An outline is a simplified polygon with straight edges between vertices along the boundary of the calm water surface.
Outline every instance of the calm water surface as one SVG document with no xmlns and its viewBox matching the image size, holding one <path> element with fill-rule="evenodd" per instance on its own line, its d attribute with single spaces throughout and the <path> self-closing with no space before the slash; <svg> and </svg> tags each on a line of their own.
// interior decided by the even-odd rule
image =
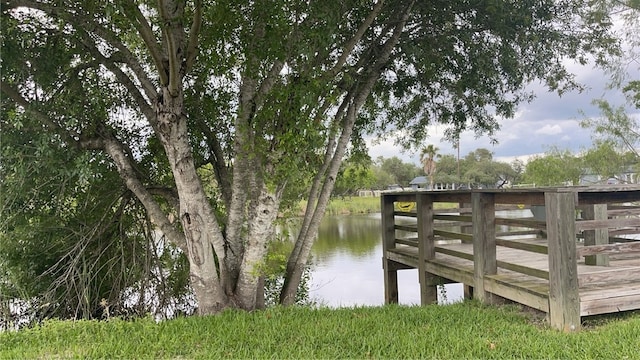
<svg viewBox="0 0 640 360">
<path fill-rule="evenodd" d="M 384 284 L 382 266 L 382 247 L 380 214 L 357 216 L 328 216 L 324 218 L 319 230 L 319 236 L 312 250 L 312 265 L 310 296 L 321 304 L 334 307 L 364 305 L 384 305 Z M 399 298 L 400 304 L 420 304 L 420 298 L 417 269 L 398 271 Z M 438 293 L 439 303 L 458 301 L 463 297 L 462 284 L 447 284 L 445 287 L 446 297 L 442 293 Z"/>
</svg>

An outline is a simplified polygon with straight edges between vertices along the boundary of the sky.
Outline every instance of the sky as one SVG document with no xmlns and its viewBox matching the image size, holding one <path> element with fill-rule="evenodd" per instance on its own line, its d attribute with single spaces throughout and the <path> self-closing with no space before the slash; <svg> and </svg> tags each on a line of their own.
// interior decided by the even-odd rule
<svg viewBox="0 0 640 360">
<path fill-rule="evenodd" d="M 525 162 L 533 155 L 541 154 L 553 147 L 570 150 L 575 153 L 590 147 L 592 143 L 591 130 L 581 128 L 580 122 L 587 117 L 600 117 L 599 109 L 591 103 L 594 99 L 605 98 L 615 105 L 624 105 L 624 97 L 621 90 L 607 88 L 610 78 L 603 70 L 586 66 L 568 64 L 568 68 L 575 74 L 577 81 L 586 86 L 586 90 L 582 92 L 569 92 L 560 96 L 556 93 L 549 92 L 541 85 L 529 85 L 536 97 L 532 102 L 520 105 L 514 118 L 499 120 L 501 128 L 495 135 L 499 144 L 491 144 L 489 137 L 484 136 L 477 139 L 473 132 L 466 132 L 461 135 L 460 152 L 461 157 L 479 148 L 486 148 L 492 152 L 495 160 L 509 162 L 519 159 Z M 393 144 L 393 138 L 379 144 L 369 141 L 369 153 L 372 159 L 382 156 L 386 158 L 397 156 L 405 162 L 419 164 L 419 152 L 403 152 L 401 148 Z M 424 145 L 433 144 L 439 148 L 439 154 L 450 154 L 456 156 L 457 152 L 452 144 L 443 140 L 444 125 L 429 127 L 429 138 Z M 640 78 L 636 70 L 633 78 Z M 639 112 L 633 116 L 640 116 Z"/>
</svg>

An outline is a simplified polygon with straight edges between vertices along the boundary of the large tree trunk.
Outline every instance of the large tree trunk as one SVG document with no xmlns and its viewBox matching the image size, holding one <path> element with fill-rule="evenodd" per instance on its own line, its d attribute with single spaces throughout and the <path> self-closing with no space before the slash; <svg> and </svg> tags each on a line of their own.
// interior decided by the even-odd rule
<svg viewBox="0 0 640 360">
<path fill-rule="evenodd" d="M 235 294 L 240 306 L 245 309 L 250 310 L 263 306 L 259 300 L 259 294 L 263 293 L 264 289 L 259 287 L 265 285 L 260 279 L 262 272 L 261 267 L 264 263 L 268 247 L 268 242 L 271 238 L 274 231 L 274 224 L 278 211 L 280 199 L 280 193 L 272 194 L 264 187 L 260 193 L 257 200 L 249 207 L 249 219 L 247 241 L 240 269 L 239 277 L 236 289 Z"/>
<path fill-rule="evenodd" d="M 224 254 L 224 243 L 221 232 L 196 170 L 191 147 L 188 140 L 187 119 L 184 115 L 182 92 L 172 95 L 166 87 L 156 103 L 156 108 L 158 124 L 156 132 L 164 148 L 170 164 L 179 198 L 179 216 L 186 239 L 187 255 L 190 266 L 190 281 L 198 303 L 198 313 L 202 315 L 216 313 L 229 305 L 229 299 L 224 290 L 223 284 L 227 275 L 223 261 L 216 265 L 214 250 L 218 254 Z"/>
</svg>

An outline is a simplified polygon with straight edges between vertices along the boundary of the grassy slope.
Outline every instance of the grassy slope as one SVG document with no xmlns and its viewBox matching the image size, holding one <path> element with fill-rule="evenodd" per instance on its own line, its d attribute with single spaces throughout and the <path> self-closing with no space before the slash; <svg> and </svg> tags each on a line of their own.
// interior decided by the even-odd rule
<svg viewBox="0 0 640 360">
<path fill-rule="evenodd" d="M 640 358 L 640 316 L 636 315 L 592 327 L 579 333 L 564 334 L 532 322 L 513 308 L 484 307 L 473 301 L 448 306 L 408 307 L 397 306 L 337 309 L 277 308 L 251 313 L 228 311 L 218 316 L 197 318 L 182 318 L 157 324 L 148 319 L 129 322 L 113 319 L 107 322 L 48 322 L 43 327 L 12 333 L 0 334 L 0 358 L 66 358 L 70 357 L 95 358 L 444 358 L 579 358 L 620 359 Z"/>
<path fill-rule="evenodd" d="M 332 198 L 327 206 L 326 215 L 365 214 L 380 212 L 380 197 L 361 197 L 353 196 L 355 197 L 337 198 Z M 435 206 L 436 209 L 457 207 L 458 204 L 454 203 L 436 203 Z M 302 215 L 306 206 L 306 201 L 301 201 L 298 212 Z"/>
</svg>

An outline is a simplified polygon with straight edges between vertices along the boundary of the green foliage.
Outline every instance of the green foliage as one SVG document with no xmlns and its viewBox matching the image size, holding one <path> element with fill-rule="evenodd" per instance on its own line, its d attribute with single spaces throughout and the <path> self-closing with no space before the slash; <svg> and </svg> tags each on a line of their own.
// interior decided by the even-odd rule
<svg viewBox="0 0 640 360">
<path fill-rule="evenodd" d="M 293 242 L 289 241 L 291 227 L 286 223 L 280 225 L 280 232 L 276 238 L 269 243 L 269 248 L 264 263 L 260 266 L 259 271 L 264 280 L 264 302 L 266 307 L 272 307 L 279 304 L 279 297 L 283 287 L 286 270 L 288 255 L 293 249 Z M 311 276 L 310 266 L 308 264 L 303 272 L 300 284 L 299 284 L 294 304 L 299 305 L 313 305 L 314 301 L 310 296 L 309 291 Z"/>
<path fill-rule="evenodd" d="M 376 162 L 382 172 L 389 174 L 393 182 L 391 183 L 381 184 L 379 179 L 378 185 L 380 189 L 386 189 L 386 186 L 393 184 L 397 184 L 407 188 L 410 182 L 416 177 L 422 175 L 421 169 L 415 165 L 410 163 L 404 163 L 399 157 L 394 156 L 390 158 L 379 157 Z"/>
<path fill-rule="evenodd" d="M 523 177 L 523 182 L 533 184 L 537 186 L 555 186 L 578 185 L 580 176 L 583 171 L 582 160 L 567 150 L 562 150 L 555 148 L 549 151 L 543 156 L 539 156 L 529 160 L 526 165 Z"/>
<path fill-rule="evenodd" d="M 637 335 L 640 319 L 637 314 L 606 322 L 577 333 L 566 334 L 534 323 L 514 307 L 486 307 L 474 301 L 450 305 L 419 307 L 390 306 L 369 308 L 316 309 L 303 307 L 275 308 L 252 312 L 226 311 L 218 316 L 198 318 L 182 318 L 156 323 L 151 317 L 130 322 L 121 320 L 68 322 L 48 321 L 42 326 L 21 331 L 0 334 L 0 358 L 6 358 L 208 358 L 378 358 L 382 359 L 429 358 L 447 359 L 478 358 L 506 359 L 519 358 L 545 358 L 636 359 L 640 341 Z"/>
<path fill-rule="evenodd" d="M 435 178 L 435 182 L 464 184 L 473 187 L 502 187 L 517 183 L 520 177 L 521 171 L 516 164 L 508 164 L 503 162 L 495 161 L 492 154 L 488 149 L 480 148 L 471 152 L 458 161 L 453 155 L 444 155 L 439 158 L 437 164 L 438 169 Z M 460 177 L 457 176 L 459 171 Z"/>
<path fill-rule="evenodd" d="M 605 179 L 617 176 L 624 168 L 626 164 L 625 165 L 624 157 L 617 152 L 613 143 L 609 141 L 595 143 L 594 147 L 590 148 L 583 156 L 584 166 L 591 170 L 591 173 L 599 175 Z"/>
<path fill-rule="evenodd" d="M 161 314 L 174 311 L 189 291 L 187 269 L 181 255 L 172 252 L 173 247 L 157 238 L 146 217 L 144 209 L 126 189 L 115 171 L 103 154 L 84 152 L 66 147 L 56 135 L 38 130 L 37 121 L 21 114 L 6 113 L 2 118 L 3 134 L 1 149 L 0 204 L 3 216 L 0 223 L 0 303 L 23 303 L 0 321 L 0 328 L 9 326 L 8 322 L 28 322 L 50 317 L 65 318 L 103 318 L 107 312 L 113 315 L 141 316 L 151 312 Z M 6 126 L 10 122 L 24 126 L 19 130 L 12 126 Z"/>
<path fill-rule="evenodd" d="M 372 166 L 372 162 L 367 154 L 366 158 L 358 159 L 349 159 L 343 162 L 335 183 L 333 192 L 334 196 L 352 196 L 356 194 L 357 190 L 364 189 L 370 189 L 375 185 L 376 181 Z"/>
<path fill-rule="evenodd" d="M 586 119 L 581 122 L 581 126 L 587 128 L 591 128 L 597 141 L 612 142 L 617 148 L 632 152 L 636 154 L 636 156 L 640 156 L 638 149 L 640 146 L 640 119 L 636 116 L 629 114 L 625 106 L 614 107 L 608 102 L 604 100 L 595 100 L 592 102 L 599 107 L 603 117 Z"/>
</svg>

